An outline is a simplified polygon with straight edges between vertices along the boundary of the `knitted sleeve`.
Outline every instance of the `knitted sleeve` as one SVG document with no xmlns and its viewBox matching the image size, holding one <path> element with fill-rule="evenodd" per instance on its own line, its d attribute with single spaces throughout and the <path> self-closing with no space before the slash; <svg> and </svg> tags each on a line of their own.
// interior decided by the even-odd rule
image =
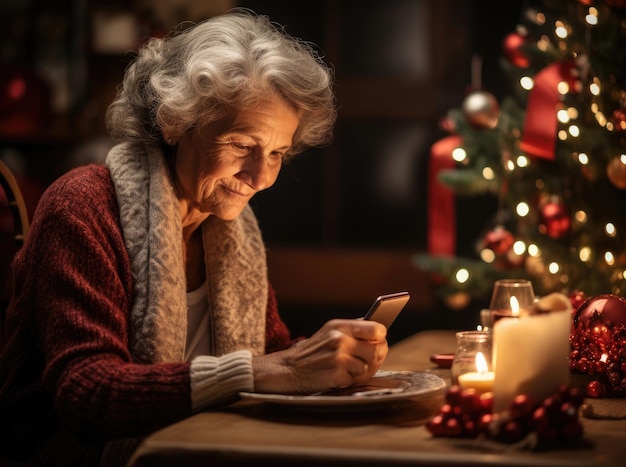
<svg viewBox="0 0 626 467">
<path fill-rule="evenodd" d="M 23 384 L 22 395 L 40 393 L 39 384 L 50 396 L 62 423 L 78 431 L 117 436 L 133 436 L 143 434 L 191 415 L 190 363 L 175 363 L 146 365 L 133 362 L 129 351 L 128 319 L 132 294 L 132 280 L 129 262 L 118 220 L 117 205 L 107 168 L 91 166 L 77 169 L 63 176 L 49 188 L 40 201 L 32 222 L 30 234 L 26 244 L 16 257 L 15 267 L 17 296 L 9 312 L 10 328 L 19 330 L 10 350 L 18 361 L 30 358 L 28 372 L 16 378 L 16 385 Z"/>
<path fill-rule="evenodd" d="M 191 387 L 192 409 L 195 413 L 207 407 L 234 401 L 240 391 L 253 391 L 252 358 L 252 352 L 248 350 L 240 350 L 220 357 L 208 356 L 196 356 L 191 363 Z"/>
</svg>

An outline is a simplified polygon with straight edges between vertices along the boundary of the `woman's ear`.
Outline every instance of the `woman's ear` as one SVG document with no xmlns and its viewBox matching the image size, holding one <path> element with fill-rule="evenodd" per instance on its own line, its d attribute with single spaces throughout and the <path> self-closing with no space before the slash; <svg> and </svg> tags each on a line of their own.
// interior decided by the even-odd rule
<svg viewBox="0 0 626 467">
<path fill-rule="evenodd" d="M 168 145 L 172 146 L 178 143 L 177 138 L 173 137 L 172 135 L 165 132 L 162 132 L 162 135 L 164 140 Z"/>
</svg>

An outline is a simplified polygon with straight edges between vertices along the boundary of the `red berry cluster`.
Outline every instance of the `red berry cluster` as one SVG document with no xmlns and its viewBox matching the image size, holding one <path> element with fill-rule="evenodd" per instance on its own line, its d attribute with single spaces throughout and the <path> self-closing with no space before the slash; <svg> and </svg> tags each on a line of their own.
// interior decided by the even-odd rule
<svg viewBox="0 0 626 467">
<path fill-rule="evenodd" d="M 548 445 L 563 441 L 572 441 L 580 438 L 583 433 L 583 428 L 579 420 L 579 410 L 583 401 L 583 395 L 578 389 L 563 385 L 552 394 L 539 403 L 523 394 L 516 396 L 511 403 L 509 410 L 501 415 L 492 433 L 492 437 L 499 441 L 510 443 L 519 441 L 532 432 L 536 433 L 538 444 L 543 445 Z"/>
<path fill-rule="evenodd" d="M 445 398 L 445 402 L 440 409 L 438 414 L 428 421 L 426 427 L 434 436 L 455 437 L 475 437 L 481 434 L 487 434 L 492 421 L 493 393 L 478 394 L 475 389 L 461 389 L 459 385 L 454 385 L 449 388 Z"/>
<path fill-rule="evenodd" d="M 608 395 L 617 396 L 626 395 L 626 327 L 621 325 L 612 329 L 603 324 L 598 324 L 592 327 L 585 327 L 579 323 L 570 336 L 571 351 L 570 356 L 570 371 L 596 376 L 596 380 L 589 383 L 587 387 L 587 396 L 592 397 L 602 397 Z"/>
<path fill-rule="evenodd" d="M 426 428 L 433 436 L 444 437 L 475 437 L 482 436 L 506 443 L 513 443 L 521 440 L 531 433 L 536 433 L 538 444 L 544 446 L 563 441 L 572 441 L 580 438 L 584 432 L 579 419 L 579 410 L 583 400 L 582 393 L 575 388 L 563 385 L 551 395 L 538 404 L 526 395 L 522 394 L 515 397 L 507 411 L 500 414 L 492 413 L 493 397 L 491 393 L 479 395 L 472 389 L 461 389 L 457 386 L 449 387 L 445 403 L 437 414 L 427 423 Z"/>
</svg>

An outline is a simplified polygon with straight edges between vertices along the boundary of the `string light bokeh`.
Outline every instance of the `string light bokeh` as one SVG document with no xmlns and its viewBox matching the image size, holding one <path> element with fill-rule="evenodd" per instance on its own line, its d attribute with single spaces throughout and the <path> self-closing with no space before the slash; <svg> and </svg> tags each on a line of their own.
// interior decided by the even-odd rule
<svg viewBox="0 0 626 467">
<path fill-rule="evenodd" d="M 462 143 L 450 154 L 457 163 L 456 169 L 439 173 L 439 179 L 461 196 L 490 191 L 497 198 L 498 209 L 493 222 L 476 244 L 476 258 L 445 258 L 419 254 L 415 260 L 419 266 L 435 271 L 448 279 L 442 286 L 443 293 L 462 293 L 477 296 L 488 291 L 494 279 L 522 275 L 532 280 L 539 293 L 582 291 L 589 295 L 604 293 L 626 294 L 626 208 L 619 200 L 626 201 L 626 72 L 623 65 L 626 51 L 626 6 L 612 6 L 609 2 L 546 2 L 523 10 L 520 23 L 503 42 L 503 69 L 511 78 L 511 94 L 500 103 L 489 102 L 482 91 L 474 90 L 465 100 L 473 98 L 474 113 L 468 112 L 466 104 L 449 112 L 447 126 L 462 137 Z M 555 124 L 553 160 L 548 160 L 524 149 L 523 139 L 530 97 L 537 85 L 545 87 L 544 70 L 562 63 L 572 65 L 555 84 L 557 104 L 553 108 Z M 546 118 L 545 107 L 540 118 Z"/>
</svg>

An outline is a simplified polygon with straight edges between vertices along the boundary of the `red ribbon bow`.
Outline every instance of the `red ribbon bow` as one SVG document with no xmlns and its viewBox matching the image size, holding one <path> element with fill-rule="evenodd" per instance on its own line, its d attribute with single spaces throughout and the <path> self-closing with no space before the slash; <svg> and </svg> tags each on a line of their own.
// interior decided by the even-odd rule
<svg viewBox="0 0 626 467">
<path fill-rule="evenodd" d="M 572 71 L 575 67 L 575 61 L 567 61 L 552 63 L 535 75 L 534 86 L 529 96 L 522 139 L 519 148 L 530 155 L 551 160 L 555 159 L 555 145 L 557 130 L 557 107 L 561 99 L 558 89 L 558 85 L 562 80 L 569 84 L 570 90 L 574 90 L 575 78 Z"/>
<path fill-rule="evenodd" d="M 461 137 L 456 135 L 452 135 L 443 138 L 432 145 L 429 163 L 428 190 L 428 253 L 435 255 L 454 256 L 456 252 L 456 230 L 455 197 L 453 190 L 439 181 L 438 176 L 441 171 L 456 168 L 456 163 L 452 157 L 452 151 L 463 143 Z"/>
</svg>

